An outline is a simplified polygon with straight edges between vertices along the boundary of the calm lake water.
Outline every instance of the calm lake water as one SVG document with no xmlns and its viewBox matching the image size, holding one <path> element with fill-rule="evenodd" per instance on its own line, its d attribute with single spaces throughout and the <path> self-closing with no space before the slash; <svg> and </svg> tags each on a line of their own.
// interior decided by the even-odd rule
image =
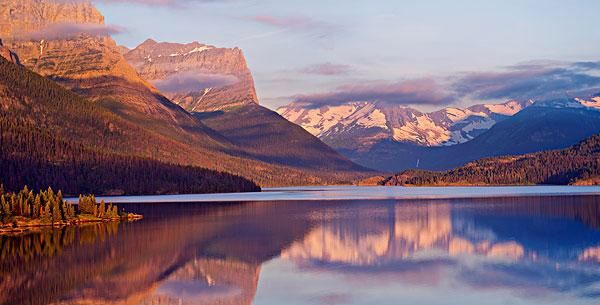
<svg viewBox="0 0 600 305">
<path fill-rule="evenodd" d="M 85 227 L 50 230 L 18 237 L 0 237 L 0 304 L 302 304 L 458 304 L 462 305 L 503 304 L 600 304 L 600 196 L 571 196 L 563 189 L 559 196 L 430 199 L 306 200 L 281 200 L 217 203 L 126 203 L 119 206 L 146 215 L 144 220 L 132 223 L 94 225 Z M 596 193 L 598 188 L 588 188 L 587 192 Z"/>
</svg>

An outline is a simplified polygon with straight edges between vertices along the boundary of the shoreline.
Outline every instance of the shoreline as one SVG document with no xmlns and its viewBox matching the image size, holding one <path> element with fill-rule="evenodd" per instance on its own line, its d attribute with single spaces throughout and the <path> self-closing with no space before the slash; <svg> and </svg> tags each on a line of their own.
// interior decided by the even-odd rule
<svg viewBox="0 0 600 305">
<path fill-rule="evenodd" d="M 68 227 L 76 227 L 90 224 L 107 223 L 117 223 L 122 221 L 129 222 L 135 221 L 143 219 L 143 216 L 138 214 L 129 213 L 125 216 L 107 218 L 100 218 L 89 215 L 84 215 L 90 217 L 84 217 L 78 216 L 77 219 L 73 219 L 68 221 L 61 221 L 50 223 L 43 223 L 38 220 L 40 219 L 31 219 L 23 217 L 19 217 L 10 223 L 0 225 L 0 236 L 8 236 L 25 234 L 31 232 L 36 232 L 44 229 L 51 228 L 49 229 Z"/>
<path fill-rule="evenodd" d="M 246 193 L 194 194 L 184 195 L 165 195 L 131 196 L 97 197 L 114 203 L 169 203 L 234 202 L 281 201 L 320 201 L 343 200 L 418 200 L 451 199 L 486 198 L 509 197 L 592 196 L 600 196 L 600 186 L 463 186 L 441 187 L 410 187 L 388 186 L 304 186 L 300 187 L 265 188 L 262 192 Z M 68 197 L 66 201 L 77 200 Z"/>
</svg>

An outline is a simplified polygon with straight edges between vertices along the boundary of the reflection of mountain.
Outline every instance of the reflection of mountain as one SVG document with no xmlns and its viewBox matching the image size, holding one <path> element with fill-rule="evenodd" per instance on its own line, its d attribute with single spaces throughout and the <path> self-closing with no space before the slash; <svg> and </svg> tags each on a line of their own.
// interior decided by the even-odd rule
<svg viewBox="0 0 600 305">
<path fill-rule="evenodd" d="M 294 243 L 282 253 L 282 258 L 299 267 L 300 272 L 330 274 L 334 277 L 341 275 L 348 279 L 350 285 L 356 281 L 361 282 L 367 278 L 387 278 L 391 276 L 407 286 L 429 284 L 430 288 L 445 282 L 478 289 L 507 289 L 527 293 L 531 289 L 540 291 L 596 295 L 600 292 L 595 287 L 600 281 L 600 270 L 597 265 L 599 254 L 600 236 L 596 224 L 600 211 L 597 197 L 581 198 L 515 198 L 468 201 L 437 202 L 425 204 L 421 202 L 400 202 L 392 206 L 372 205 L 363 205 L 359 214 L 324 221 L 313 228 L 304 239 Z M 329 218 L 315 215 L 316 220 Z"/>
<path fill-rule="evenodd" d="M 332 275 L 347 288 L 357 283 L 345 280 L 359 279 L 362 286 L 380 280 L 388 285 L 403 285 L 407 290 L 414 285 L 426 285 L 429 290 L 451 281 L 455 289 L 528 290 L 594 294 L 600 281 L 599 255 L 600 237 L 596 221 L 600 214 L 598 197 L 574 198 L 547 198 L 536 198 L 400 202 L 291 202 L 228 204 L 171 204 L 167 207 L 154 205 L 128 205 L 127 209 L 147 216 L 142 222 L 109 227 L 68 228 L 47 234 L 34 234 L 23 237 L 0 237 L 0 304 L 240 304 L 248 305 L 272 286 L 272 281 L 282 281 L 294 276 L 305 282 L 303 274 L 316 270 L 319 278 Z M 283 263 L 294 265 L 289 276 L 279 268 L 273 275 L 273 268 Z"/>
<path fill-rule="evenodd" d="M 358 221 L 359 225 L 326 225 L 317 227 L 310 232 L 302 242 L 295 243 L 281 255 L 295 261 L 314 260 L 353 265 L 371 265 L 406 259 L 423 255 L 435 255 L 438 251 L 453 256 L 468 254 L 474 254 L 507 259 L 518 259 L 524 256 L 524 247 L 513 241 L 500 241 L 492 240 L 472 241 L 453 232 L 452 206 L 445 204 L 441 205 L 429 205 L 407 206 L 397 205 L 394 209 L 389 223 L 373 223 Z"/>
<path fill-rule="evenodd" d="M 260 269 L 259 265 L 219 259 L 194 259 L 182 267 L 164 280 L 158 283 L 149 296 L 145 297 L 139 304 L 157 305 L 204 304 L 230 304 L 234 305 L 251 304 L 256 291 Z"/>
</svg>

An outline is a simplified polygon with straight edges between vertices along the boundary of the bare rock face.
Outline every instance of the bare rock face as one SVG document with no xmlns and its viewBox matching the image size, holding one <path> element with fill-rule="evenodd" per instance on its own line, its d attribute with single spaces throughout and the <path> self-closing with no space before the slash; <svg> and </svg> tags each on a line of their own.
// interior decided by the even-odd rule
<svg viewBox="0 0 600 305">
<path fill-rule="evenodd" d="M 164 42 L 159 43 L 153 40 L 149 39 L 125 55 L 126 60 L 133 66 L 144 79 L 150 82 L 176 103 L 190 112 L 200 112 L 221 110 L 251 103 L 258 103 L 253 78 L 240 48 L 219 48 L 194 42 L 187 44 L 170 43 Z"/>
<path fill-rule="evenodd" d="M 121 112 L 125 115 L 134 116 L 140 113 L 154 118 L 171 120 L 177 123 L 192 123 L 192 119 L 160 94 L 155 88 L 141 78 L 137 73 L 125 60 L 115 42 L 110 38 L 108 29 L 104 24 L 104 18 L 96 8 L 88 1 L 50 0 L 3 0 L 0 4 L 0 37 L 4 39 L 5 45 L 17 53 L 23 65 L 33 71 L 61 83 L 62 85 L 91 99 L 110 98 L 126 105 Z"/>
<path fill-rule="evenodd" d="M 20 65 L 20 61 L 19 58 L 16 53 L 12 51 L 4 46 L 2 41 L 0 38 L 0 57 L 2 57 L 11 62 L 15 64 Z"/>
</svg>

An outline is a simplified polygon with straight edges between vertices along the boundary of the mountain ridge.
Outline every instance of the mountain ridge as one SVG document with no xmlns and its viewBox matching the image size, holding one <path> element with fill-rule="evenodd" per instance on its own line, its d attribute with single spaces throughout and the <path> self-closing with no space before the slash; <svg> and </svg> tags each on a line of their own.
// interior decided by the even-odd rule
<svg viewBox="0 0 600 305">
<path fill-rule="evenodd" d="M 596 134 L 566 149 L 545 151 L 522 155 L 513 155 L 476 160 L 465 165 L 445 172 L 437 172 L 413 170 L 405 171 L 388 178 L 383 183 L 387 185 L 491 185 L 558 184 L 600 184 L 600 134 Z"/>
<path fill-rule="evenodd" d="M 422 112 L 408 106 L 400 105 L 388 105 L 383 103 L 355 102 L 332 106 L 313 107 L 305 103 L 294 103 L 278 108 L 277 112 L 291 121 L 303 127 L 308 131 L 320 138 L 326 143 L 337 149 L 362 150 L 367 149 L 379 141 L 387 139 L 392 141 L 412 143 L 423 146 L 449 146 L 466 142 L 474 138 L 498 122 L 533 104 L 532 101 L 518 101 L 512 100 L 501 104 L 480 104 L 464 108 L 450 107 L 428 113 Z"/>
</svg>

